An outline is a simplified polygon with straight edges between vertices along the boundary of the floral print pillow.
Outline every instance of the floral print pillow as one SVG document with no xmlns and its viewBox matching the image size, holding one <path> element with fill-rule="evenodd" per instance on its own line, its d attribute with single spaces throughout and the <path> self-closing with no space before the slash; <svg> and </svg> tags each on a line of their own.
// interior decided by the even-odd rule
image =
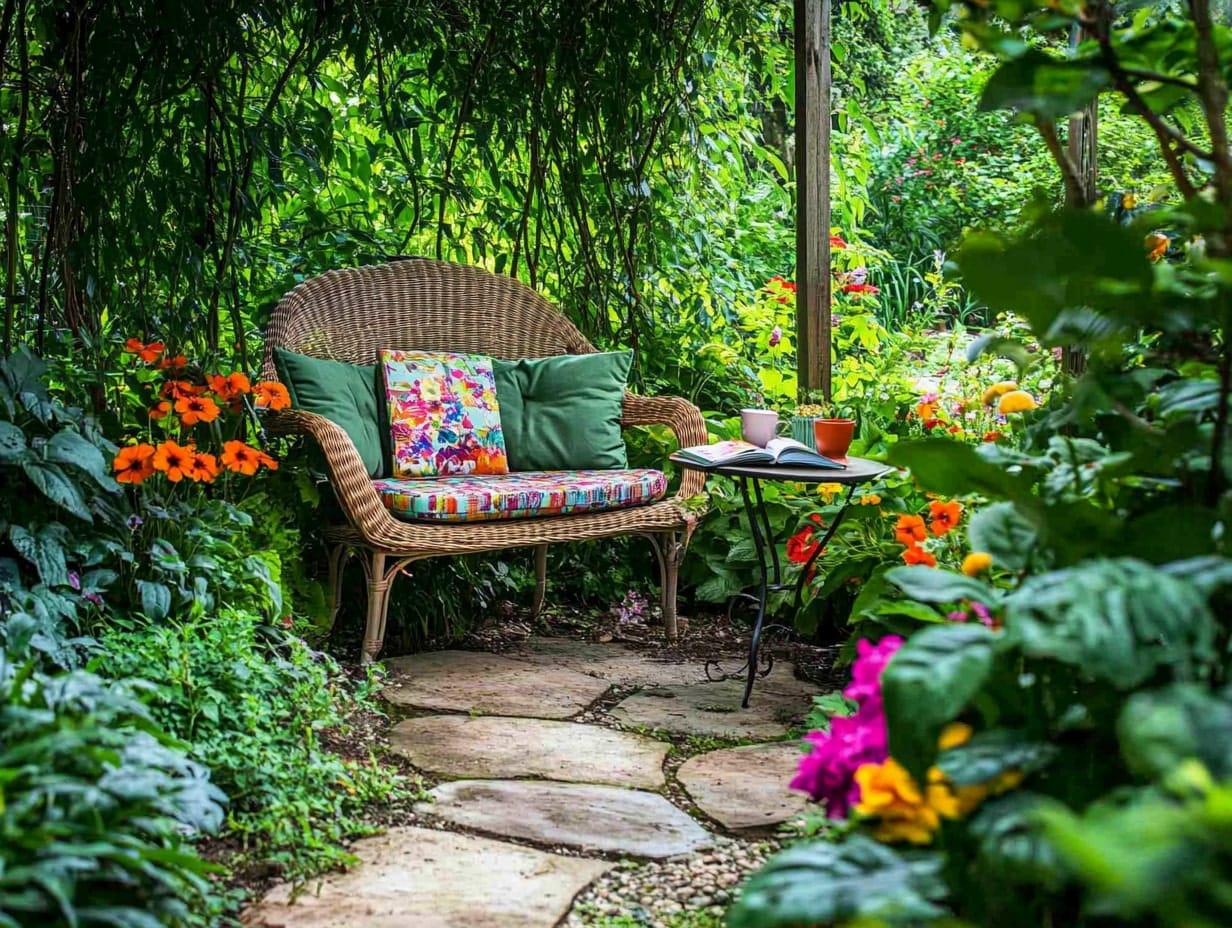
<svg viewBox="0 0 1232 928">
<path fill-rule="evenodd" d="M 391 422 L 392 476 L 399 477 L 509 473 L 491 359 L 483 356 L 384 349 L 380 354 Z"/>
</svg>

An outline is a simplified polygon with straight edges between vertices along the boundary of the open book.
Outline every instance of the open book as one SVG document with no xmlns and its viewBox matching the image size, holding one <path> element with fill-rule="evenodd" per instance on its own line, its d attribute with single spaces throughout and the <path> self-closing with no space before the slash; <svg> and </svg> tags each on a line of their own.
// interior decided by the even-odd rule
<svg viewBox="0 0 1232 928">
<path fill-rule="evenodd" d="M 771 440 L 764 449 L 745 441 L 732 440 L 682 449 L 674 456 L 703 467 L 711 467 L 727 465 L 778 465 L 832 469 L 845 469 L 845 464 L 819 454 L 800 442 L 790 438 L 780 437 Z"/>
</svg>

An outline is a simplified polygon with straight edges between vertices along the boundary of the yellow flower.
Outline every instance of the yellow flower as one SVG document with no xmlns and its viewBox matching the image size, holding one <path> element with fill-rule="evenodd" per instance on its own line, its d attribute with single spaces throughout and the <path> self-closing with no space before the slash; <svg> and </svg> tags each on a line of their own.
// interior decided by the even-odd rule
<svg viewBox="0 0 1232 928">
<path fill-rule="evenodd" d="M 989 570 L 992 564 L 992 559 L 991 555 L 985 552 L 970 552 L 964 559 L 961 566 L 962 573 L 973 578 Z"/>
<path fill-rule="evenodd" d="M 939 737 L 938 746 L 939 750 L 947 750 L 964 745 L 971 739 L 973 732 L 972 727 L 966 723 L 954 722 L 945 726 Z"/>
<path fill-rule="evenodd" d="M 880 819 L 874 834 L 880 840 L 890 842 L 906 841 L 915 844 L 928 844 L 938 829 L 942 817 L 955 818 L 959 813 L 959 804 L 937 767 L 930 769 L 926 789 L 922 792 L 910 774 L 892 758 L 888 758 L 883 764 L 862 764 L 855 773 L 855 780 L 860 788 L 860 800 L 855 810 L 863 815 L 874 816 Z"/>
<path fill-rule="evenodd" d="M 1013 390 L 1002 395 L 998 404 L 998 412 L 1003 415 L 1032 410 L 1038 407 L 1035 400 L 1029 393 L 1019 390 Z"/>
<path fill-rule="evenodd" d="M 825 504 L 830 504 L 838 493 L 843 492 L 843 485 L 836 483 L 822 483 L 817 488 L 817 493 L 822 497 Z"/>
<path fill-rule="evenodd" d="M 997 399 L 1005 394 L 1018 389 L 1018 384 L 1014 381 L 1003 381 L 995 384 L 986 389 L 982 396 L 982 401 L 984 405 L 991 405 Z"/>
<path fill-rule="evenodd" d="M 881 505 L 882 499 L 878 494 L 869 494 L 862 497 L 859 502 L 860 505 Z"/>
</svg>

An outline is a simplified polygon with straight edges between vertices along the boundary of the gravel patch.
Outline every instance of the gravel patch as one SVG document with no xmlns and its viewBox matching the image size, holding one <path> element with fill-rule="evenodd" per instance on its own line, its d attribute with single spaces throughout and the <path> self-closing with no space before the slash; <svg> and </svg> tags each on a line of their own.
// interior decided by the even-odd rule
<svg viewBox="0 0 1232 928">
<path fill-rule="evenodd" d="M 720 836 L 713 849 L 682 858 L 642 864 L 625 862 L 618 868 L 601 877 L 580 895 L 562 925 L 566 928 L 590 928 L 609 924 L 612 918 L 623 915 L 648 928 L 672 928 L 683 912 L 704 913 L 718 920 L 734 900 L 740 884 L 752 872 L 758 869 L 779 846 L 775 840 L 748 841 Z"/>
</svg>

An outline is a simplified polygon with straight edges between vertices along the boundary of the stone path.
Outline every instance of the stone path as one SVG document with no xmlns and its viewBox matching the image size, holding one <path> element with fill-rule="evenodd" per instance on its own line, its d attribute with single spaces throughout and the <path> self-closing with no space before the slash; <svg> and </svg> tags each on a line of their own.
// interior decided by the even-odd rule
<svg viewBox="0 0 1232 928">
<path fill-rule="evenodd" d="M 296 891 L 288 885 L 275 888 L 243 918 L 251 928 L 367 928 L 471 926 L 478 928 L 580 926 L 629 909 L 639 925 L 655 926 L 685 910 L 721 913 L 742 875 L 766 857 L 774 827 L 801 812 L 804 799 L 786 789 L 800 751 L 788 737 L 807 711 L 816 687 L 795 680 L 789 665 L 780 665 L 756 685 L 750 710 L 741 710 L 742 681 L 708 682 L 700 663 L 668 663 L 615 644 L 598 645 L 562 639 L 531 639 L 509 654 L 443 651 L 390 660 L 384 696 L 404 718 L 390 732 L 391 749 L 440 784 L 414 810 L 414 824 L 356 843 L 357 868 Z"/>
</svg>

